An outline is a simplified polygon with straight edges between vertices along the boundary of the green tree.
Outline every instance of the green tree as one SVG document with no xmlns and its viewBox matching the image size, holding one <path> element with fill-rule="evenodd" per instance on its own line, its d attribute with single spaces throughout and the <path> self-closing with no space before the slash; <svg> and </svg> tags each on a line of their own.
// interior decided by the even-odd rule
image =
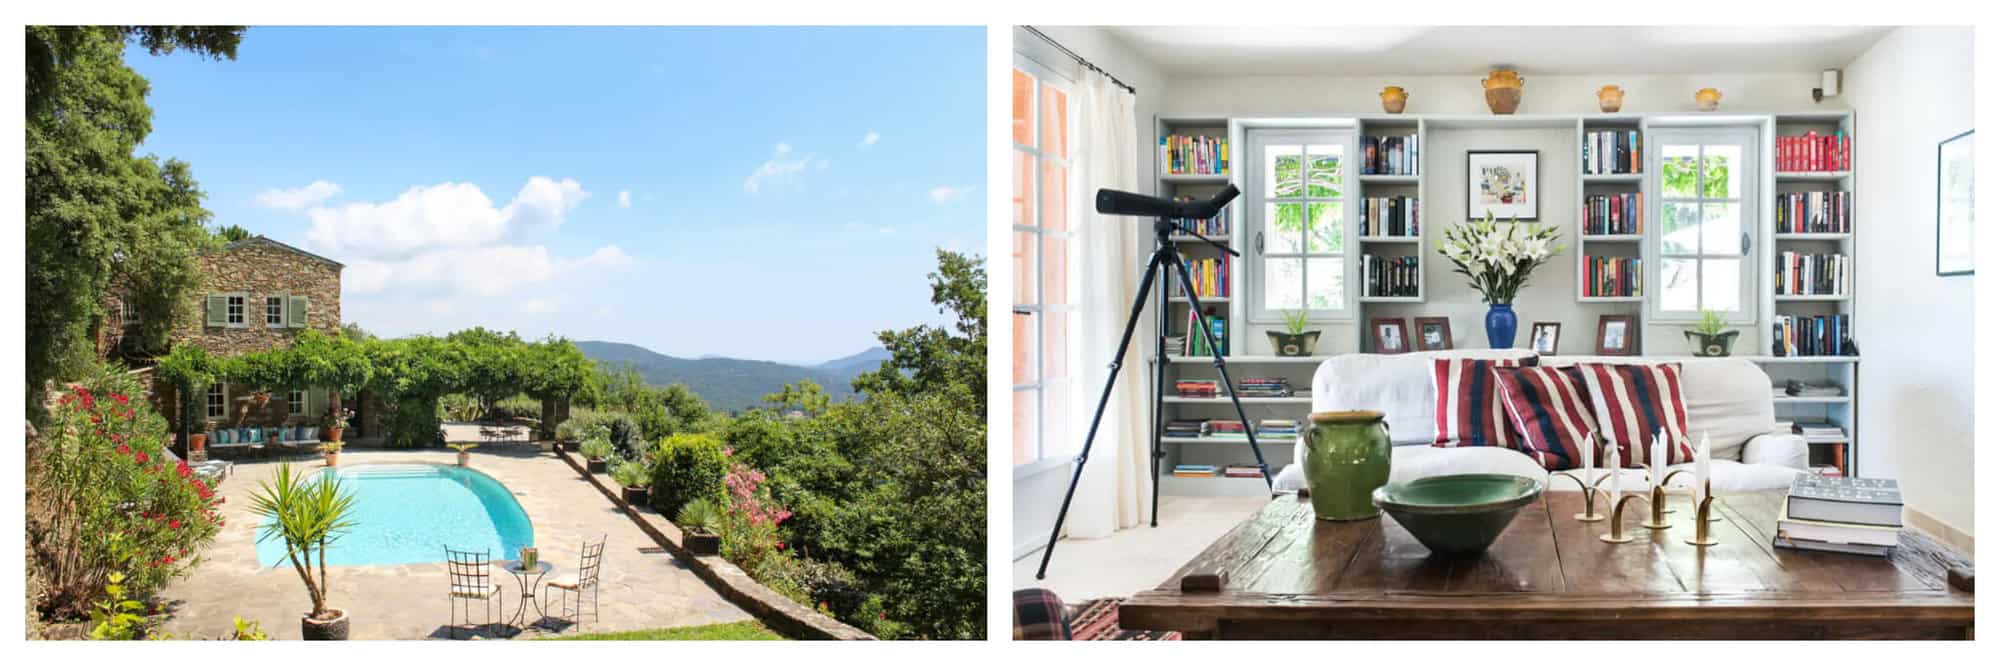
<svg viewBox="0 0 2000 666">
<path fill-rule="evenodd" d="M 952 320 L 945 326 L 923 325 L 899 331 L 883 331 L 877 335 L 892 357 L 883 368 L 858 376 L 853 383 L 855 390 L 870 394 L 894 394 L 909 397 L 940 391 L 952 386 L 975 386 L 975 395 L 984 395 L 987 360 L 986 274 L 982 257 L 941 250 L 937 250 L 938 268 L 929 274 L 932 288 L 932 302 Z M 972 400 L 968 406 L 975 409 L 983 423 L 986 413 L 984 400 Z"/>
</svg>

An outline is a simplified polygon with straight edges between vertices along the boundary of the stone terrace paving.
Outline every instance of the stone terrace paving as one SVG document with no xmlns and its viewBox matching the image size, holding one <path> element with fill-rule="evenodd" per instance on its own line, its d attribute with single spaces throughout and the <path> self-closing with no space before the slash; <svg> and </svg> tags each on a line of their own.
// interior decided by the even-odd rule
<svg viewBox="0 0 2000 666">
<path fill-rule="evenodd" d="M 583 540 L 607 536 L 601 579 L 600 619 L 561 630 L 564 635 L 697 625 L 752 619 L 670 555 L 652 551 L 656 545 L 584 479 L 552 454 L 518 446 L 473 450 L 471 465 L 509 487 L 533 522 L 541 557 L 559 567 L 547 579 L 574 573 Z M 229 633 L 234 616 L 260 621 L 272 639 L 300 639 L 299 616 L 311 607 L 305 587 L 289 564 L 267 569 L 258 566 L 255 550 L 258 522 L 249 505 L 261 482 L 273 476 L 282 459 L 238 461 L 234 473 L 218 490 L 229 499 L 222 507 L 226 525 L 195 568 L 163 591 L 172 616 L 163 629 L 180 636 L 210 638 Z M 451 606 L 445 595 L 448 575 L 442 562 L 407 565 L 329 567 L 330 603 L 351 613 L 351 639 L 408 639 L 447 638 Z M 349 447 L 340 456 L 341 466 L 369 463 L 455 463 L 453 450 L 375 451 Z M 493 575 L 507 597 L 506 615 L 513 617 L 519 592 L 517 580 L 496 568 Z M 294 464 L 313 470 L 323 465 L 317 455 L 289 457 Z M 509 637 L 513 630 L 496 626 L 478 631 L 484 637 Z M 478 441 L 476 429 L 450 433 L 450 441 Z M 519 638 L 552 635 L 550 629 L 530 626 Z M 531 605 L 523 624 L 538 616 Z M 481 609 L 474 603 L 473 621 L 481 619 Z"/>
</svg>

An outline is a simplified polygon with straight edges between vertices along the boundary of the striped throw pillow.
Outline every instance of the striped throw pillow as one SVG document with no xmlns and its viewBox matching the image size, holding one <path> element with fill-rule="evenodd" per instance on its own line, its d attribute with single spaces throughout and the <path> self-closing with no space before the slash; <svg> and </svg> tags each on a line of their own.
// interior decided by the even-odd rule
<svg viewBox="0 0 2000 666">
<path fill-rule="evenodd" d="M 1514 433 L 1498 397 L 1491 372 L 1491 368 L 1534 366 L 1537 358 L 1531 356 L 1520 359 L 1493 359 L 1441 358 L 1433 360 L 1433 375 L 1436 400 L 1435 414 L 1437 434 L 1432 446 L 1446 448 L 1469 446 L 1498 446 L 1512 448 L 1518 435 Z"/>
<path fill-rule="evenodd" d="M 1581 464 L 1583 446 L 1590 441 L 1589 434 L 1597 428 L 1588 394 L 1584 388 L 1581 373 L 1574 368 L 1536 367 L 1509 368 L 1496 367 L 1491 370 L 1507 415 L 1520 436 L 1516 448 L 1547 470 L 1571 469 Z"/>
<path fill-rule="evenodd" d="M 1687 413 L 1680 367 L 1677 363 L 1643 364 L 1583 363 L 1574 366 L 1583 378 L 1604 445 L 1619 447 L 1621 459 L 1627 467 L 1641 467 L 1649 465 L 1651 443 L 1655 434 L 1664 428 L 1668 438 L 1668 465 L 1693 462 L 1695 452 L 1687 434 Z"/>
</svg>

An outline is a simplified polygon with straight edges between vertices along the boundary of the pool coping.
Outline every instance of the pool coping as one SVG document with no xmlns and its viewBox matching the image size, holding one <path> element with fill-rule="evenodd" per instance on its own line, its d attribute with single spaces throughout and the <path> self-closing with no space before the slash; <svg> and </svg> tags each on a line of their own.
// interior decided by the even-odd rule
<svg viewBox="0 0 2000 666">
<path fill-rule="evenodd" d="M 874 636 L 816 611 L 760 584 L 739 568 L 718 555 L 696 555 L 686 547 L 683 531 L 675 524 L 654 512 L 640 510 L 623 500 L 621 489 L 610 484 L 608 475 L 590 473 L 578 457 L 558 446 L 553 453 L 587 480 L 657 544 L 685 563 L 700 577 L 730 601 L 764 622 L 772 629 L 791 638 L 810 640 L 878 640 Z"/>
</svg>

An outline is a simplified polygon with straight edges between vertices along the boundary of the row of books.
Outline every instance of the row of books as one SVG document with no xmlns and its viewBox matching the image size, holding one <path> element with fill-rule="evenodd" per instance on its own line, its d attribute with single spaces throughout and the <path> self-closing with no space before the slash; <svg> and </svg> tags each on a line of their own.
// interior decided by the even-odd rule
<svg viewBox="0 0 2000 666">
<path fill-rule="evenodd" d="M 1608 174 L 1633 174 L 1642 172 L 1643 151 L 1641 134 L 1636 130 L 1599 130 L 1586 132 L 1584 136 L 1582 161 L 1585 174 L 1593 175 Z"/>
<path fill-rule="evenodd" d="M 1288 397 L 1293 394 L 1293 390 L 1290 386 L 1288 380 L 1281 378 L 1257 378 L 1253 377 L 1239 380 L 1237 394 L 1243 397 Z"/>
<path fill-rule="evenodd" d="M 1163 434 L 1168 437 L 1192 438 L 1205 436 L 1210 433 L 1208 420 L 1202 419 L 1172 419 L 1167 422 L 1163 430 Z"/>
<path fill-rule="evenodd" d="M 1182 340 L 1181 353 L 1190 356 L 1209 356 L 1213 354 L 1208 344 L 1208 336 L 1201 335 L 1198 326 L 1207 325 L 1218 347 L 1227 355 L 1227 321 L 1214 315 L 1212 311 L 1203 316 L 1196 313 L 1190 308 Z"/>
<path fill-rule="evenodd" d="M 1852 257 L 1839 254 L 1809 254 L 1787 251 L 1779 253 L 1776 284 L 1776 293 L 1780 295 L 1847 295 L 1851 287 Z"/>
<path fill-rule="evenodd" d="M 1778 195 L 1776 201 L 1776 230 L 1780 233 L 1850 233 L 1852 229 L 1852 193 L 1845 191 L 1785 192 Z"/>
<path fill-rule="evenodd" d="M 1163 434 L 1168 437 L 1197 438 L 1201 437 L 1247 441 L 1246 428 L 1241 421 L 1225 419 L 1175 419 L 1168 421 Z M 1257 422 L 1256 435 L 1260 440 L 1269 438 L 1275 441 L 1295 439 L 1300 431 L 1297 419 L 1262 419 Z"/>
<path fill-rule="evenodd" d="M 1420 208 L 1418 198 L 1413 196 L 1365 197 L 1360 232 L 1363 237 L 1421 237 L 1419 224 Z"/>
<path fill-rule="evenodd" d="M 1364 273 L 1364 295 L 1376 297 L 1416 297 L 1418 293 L 1421 276 L 1421 267 L 1418 256 L 1382 257 L 1364 254 L 1361 259 Z"/>
<path fill-rule="evenodd" d="M 1854 355 L 1851 340 L 1851 315 L 1847 314 L 1802 316 L 1783 315 L 1777 316 L 1773 326 L 1780 356 L 1845 356 Z"/>
<path fill-rule="evenodd" d="M 1175 466 L 1171 476 L 1189 478 L 1213 478 L 1219 476 L 1231 478 L 1262 478 L 1263 473 L 1261 468 L 1253 464 L 1233 464 L 1222 466 L 1190 464 L 1180 464 Z"/>
<path fill-rule="evenodd" d="M 1628 297 L 1641 295 L 1642 278 L 1641 259 L 1629 257 L 1597 257 L 1586 255 L 1583 259 L 1584 297 Z"/>
<path fill-rule="evenodd" d="M 1192 260 L 1186 261 L 1190 279 L 1195 289 L 1195 295 L 1204 298 L 1228 297 L 1231 292 L 1230 265 L 1231 255 L 1224 254 L 1217 258 Z M 1187 296 L 1185 290 L 1176 279 L 1169 290 L 1176 296 Z"/>
<path fill-rule="evenodd" d="M 1227 236 L 1230 232 L 1230 223 L 1233 207 L 1224 207 L 1215 217 L 1203 220 L 1188 218 L 1174 218 L 1170 221 L 1176 226 L 1189 232 L 1209 237 Z M 1175 197 L 1175 201 L 1195 201 L 1196 197 L 1185 195 Z"/>
<path fill-rule="evenodd" d="M 1361 173 L 1367 175 L 1417 175 L 1419 140 L 1416 134 L 1396 136 L 1364 136 L 1360 138 L 1362 150 Z"/>
<path fill-rule="evenodd" d="M 1800 136 L 1780 136 L 1777 140 L 1777 169 L 1782 172 L 1834 172 L 1851 170 L 1852 137 L 1841 131 L 1826 135 L 1821 134 L 1814 130 Z"/>
<path fill-rule="evenodd" d="M 1159 146 L 1161 164 L 1165 165 L 1167 173 L 1173 175 L 1216 175 L 1227 174 L 1230 160 L 1227 140 L 1223 138 L 1197 135 L 1170 135 L 1161 138 Z"/>
<path fill-rule="evenodd" d="M 1833 477 L 1821 475 L 1800 475 L 1795 477 L 1779 516 L 1772 546 L 1779 548 L 1887 557 L 1899 544 L 1903 503 L 1898 485 L 1894 480 Z"/>
<path fill-rule="evenodd" d="M 1219 380 L 1210 379 L 1182 379 L 1175 381 L 1175 390 L 1180 397 L 1189 398 L 1211 398 L 1219 396 L 1221 392 Z"/>
<path fill-rule="evenodd" d="M 1588 235 L 1630 235 L 1643 233 L 1643 202 L 1641 193 L 1624 193 L 1605 195 L 1590 195 L 1585 198 L 1583 213 L 1583 234 Z"/>
</svg>

